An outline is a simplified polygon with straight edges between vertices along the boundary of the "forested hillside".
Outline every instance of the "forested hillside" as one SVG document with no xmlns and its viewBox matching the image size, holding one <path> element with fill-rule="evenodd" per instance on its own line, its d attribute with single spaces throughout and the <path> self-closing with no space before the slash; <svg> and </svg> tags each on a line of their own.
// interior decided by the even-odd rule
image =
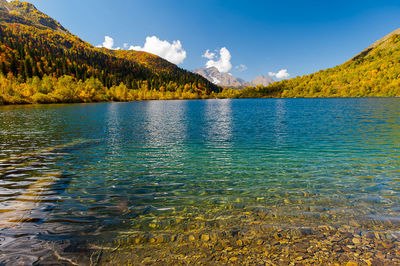
<svg viewBox="0 0 400 266">
<path fill-rule="evenodd" d="M 121 50 L 113 50 L 95 47 L 72 34 L 59 23 L 35 8 L 32 4 L 25 2 L 0 0 L 0 104 L 77 102 L 124 101 L 151 99 L 189 99 L 222 97 L 235 98 L 286 97 L 357 97 L 380 96 L 400 96 L 400 29 L 379 40 L 344 64 L 309 75 L 273 83 L 267 87 L 259 86 L 238 90 L 222 89 L 199 75 L 182 69 L 158 56 L 144 52 Z"/>
<path fill-rule="evenodd" d="M 198 75 L 182 69 L 171 63 L 157 56 L 145 52 L 113 50 L 95 47 L 72 34 L 56 21 L 36 9 L 32 4 L 25 2 L 0 0 L 0 104 L 22 103 L 78 102 L 109 101 L 113 100 L 122 101 L 146 99 L 203 98 L 221 89 Z"/>
<path fill-rule="evenodd" d="M 343 97 L 389 97 L 400 96 L 400 29 L 399 29 L 379 40 L 363 51 L 345 63 L 336 67 L 320 71 L 313 74 L 273 83 L 266 88 L 250 89 L 244 95 L 243 92 L 236 92 L 236 97 L 246 97 L 245 95 L 252 97 Z"/>
</svg>

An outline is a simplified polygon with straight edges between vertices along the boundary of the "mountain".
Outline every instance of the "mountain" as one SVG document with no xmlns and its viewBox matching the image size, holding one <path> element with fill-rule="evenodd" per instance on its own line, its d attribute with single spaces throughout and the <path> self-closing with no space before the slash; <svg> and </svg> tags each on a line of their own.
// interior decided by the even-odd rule
<svg viewBox="0 0 400 266">
<path fill-rule="evenodd" d="M 261 75 L 257 77 L 253 80 L 249 82 L 239 78 L 234 77 L 231 73 L 220 73 L 216 67 L 212 67 L 208 68 L 202 68 L 192 71 L 202 76 L 211 82 L 215 84 L 223 87 L 234 88 L 242 88 L 252 86 L 256 86 L 261 85 L 266 86 L 274 82 L 270 77 L 265 77 Z"/>
<path fill-rule="evenodd" d="M 76 102 L 122 100 L 173 98 L 201 98 L 221 90 L 220 88 L 199 75 L 183 69 L 155 55 L 146 52 L 119 50 L 109 50 L 105 48 L 97 48 L 79 38 L 71 33 L 58 22 L 35 8 L 32 4 L 25 2 L 0 0 L 0 96 L 0 103 L 63 102 Z M 1 90 L 1 88 L 9 86 L 13 87 L 9 90 Z"/>
<path fill-rule="evenodd" d="M 348 61 L 338 66 L 300 77 L 275 83 L 269 86 L 268 90 L 280 91 L 280 97 L 389 97 L 400 96 L 400 29 L 397 29 L 376 42 L 356 55 Z"/>
<path fill-rule="evenodd" d="M 247 83 L 247 86 L 257 86 L 261 85 L 263 86 L 267 86 L 275 82 L 273 79 L 267 76 L 267 77 L 262 76 L 264 75 L 260 75 L 251 81 Z"/>
<path fill-rule="evenodd" d="M 229 87 L 236 88 L 244 86 L 245 81 L 237 78 L 228 73 L 220 73 L 216 67 L 211 67 L 209 68 L 202 68 L 192 71 L 202 76 L 211 82 L 217 85 L 225 87 Z"/>
<path fill-rule="evenodd" d="M 43 29 L 50 29 L 58 31 L 65 33 L 70 34 L 62 25 L 55 20 L 51 18 L 45 14 L 36 9 L 32 4 L 25 2 L 13 1 L 9 3 L 5 0 L 0 0 L 0 17 L 2 22 L 15 23 L 23 24 L 37 27 Z"/>
</svg>

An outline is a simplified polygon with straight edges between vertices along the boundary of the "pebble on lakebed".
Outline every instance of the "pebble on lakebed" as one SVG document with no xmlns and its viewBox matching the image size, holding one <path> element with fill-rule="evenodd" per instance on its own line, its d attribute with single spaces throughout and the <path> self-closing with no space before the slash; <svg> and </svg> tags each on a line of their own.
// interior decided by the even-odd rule
<svg viewBox="0 0 400 266">
<path fill-rule="evenodd" d="M 146 218 L 135 221 L 136 228 L 120 234 L 120 241 L 112 245 L 105 243 L 96 246 L 103 246 L 100 264 L 115 265 L 123 264 L 128 261 L 134 264 L 168 265 L 173 264 L 244 264 L 267 265 L 307 265 L 311 264 L 366 265 L 400 265 L 400 234 L 397 229 L 399 225 L 378 220 L 359 221 L 354 217 L 348 217 L 348 213 L 341 217 L 336 216 L 330 221 L 323 215 L 307 217 L 303 215 L 296 216 L 284 216 L 272 209 L 262 208 L 247 208 L 237 211 L 229 207 L 225 213 L 222 209 L 202 213 L 194 211 L 178 217 L 162 217 L 156 221 L 150 220 L 154 225 L 149 228 Z M 347 222 L 343 223 L 346 218 Z"/>
<path fill-rule="evenodd" d="M 233 232 L 229 231 L 195 232 L 166 235 L 160 235 L 156 232 L 150 235 L 145 233 L 137 233 L 119 241 L 117 252 L 110 252 L 111 248 L 103 250 L 102 263 L 116 265 L 129 260 L 134 264 L 150 263 L 155 264 L 193 264 L 197 263 L 210 264 L 217 263 L 250 264 L 265 264 L 278 265 L 294 263 L 307 264 L 321 264 L 338 263 L 342 265 L 400 265 L 400 257 L 399 240 L 396 236 L 380 235 L 379 240 L 373 233 L 360 236 L 358 233 L 345 231 L 341 228 L 332 228 L 324 227 L 316 228 L 282 229 L 259 227 L 248 231 Z"/>
</svg>

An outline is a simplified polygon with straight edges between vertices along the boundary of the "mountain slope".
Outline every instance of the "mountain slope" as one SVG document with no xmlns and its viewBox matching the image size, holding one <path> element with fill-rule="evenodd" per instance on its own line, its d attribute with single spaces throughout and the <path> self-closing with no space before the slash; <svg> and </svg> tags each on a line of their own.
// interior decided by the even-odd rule
<svg viewBox="0 0 400 266">
<path fill-rule="evenodd" d="M 296 78 L 275 83 L 269 86 L 270 89 L 279 90 L 281 97 L 370 97 L 374 96 L 379 97 L 387 97 L 400 96 L 400 28 L 374 43 L 369 47 L 348 61 L 341 65 L 312 74 Z"/>
<path fill-rule="evenodd" d="M 43 29 L 50 29 L 59 31 L 70 34 L 62 25 L 55 20 L 51 18 L 45 14 L 36 9 L 33 5 L 27 2 L 13 1 L 9 3 L 5 0 L 0 0 L 0 16 L 3 22 L 24 24 L 37 27 Z"/>
<path fill-rule="evenodd" d="M 72 77 L 73 82 L 85 82 L 95 79 L 103 86 L 100 98 L 92 99 L 80 97 L 78 91 L 69 96 L 68 100 L 64 97 L 44 97 L 44 102 L 58 102 L 69 101 L 74 102 L 85 101 L 132 100 L 128 97 L 115 97 L 106 90 L 114 86 L 124 85 L 127 90 L 139 90 L 167 93 L 179 92 L 180 97 L 184 97 L 183 93 L 202 95 L 207 95 L 221 89 L 199 75 L 186 71 L 167 61 L 155 55 L 143 52 L 131 51 L 118 51 L 95 47 L 72 34 L 56 21 L 36 9 L 32 4 L 25 2 L 0 0 L 0 72 L 9 80 L 15 80 L 20 83 L 29 82 L 35 77 L 42 79 L 48 77 L 58 79 L 66 75 Z M 9 103 L 15 101 L 19 103 L 34 102 L 33 95 L 22 94 L 15 89 L 12 93 L 0 92 L 0 103 Z M 39 93 L 46 94 L 53 92 L 34 91 L 29 94 Z M 167 98 L 178 97 L 171 95 Z"/>
</svg>

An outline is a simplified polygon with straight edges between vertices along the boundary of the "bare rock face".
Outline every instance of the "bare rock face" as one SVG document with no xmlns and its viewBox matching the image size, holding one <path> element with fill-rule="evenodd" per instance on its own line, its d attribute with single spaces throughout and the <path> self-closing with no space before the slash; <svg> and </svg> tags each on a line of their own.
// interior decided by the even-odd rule
<svg viewBox="0 0 400 266">
<path fill-rule="evenodd" d="M 244 86 L 244 81 L 240 79 L 235 78 L 235 77 L 228 73 L 223 73 L 219 72 L 217 68 L 213 67 L 209 67 L 211 68 L 201 68 L 193 71 L 193 72 L 198 74 L 209 80 L 211 82 L 217 85 L 225 87 L 231 87 L 236 88 Z"/>
<path fill-rule="evenodd" d="M 9 3 L 5 0 L 0 0 L 0 11 L 6 12 L 9 13 L 9 11 L 7 7 L 7 3 Z"/>
<path fill-rule="evenodd" d="M 231 73 L 220 73 L 216 67 L 212 67 L 208 68 L 202 68 L 192 71 L 202 76 L 211 82 L 215 84 L 223 87 L 236 88 L 242 88 L 250 86 L 255 86 L 259 85 L 266 86 L 274 82 L 274 80 L 269 77 L 265 77 L 261 75 L 257 77 L 253 80 L 249 82 L 239 78 L 234 77 Z"/>
<path fill-rule="evenodd" d="M 257 85 L 267 86 L 275 81 L 271 78 L 267 76 L 267 77 L 262 76 L 264 75 L 259 75 L 259 76 L 252 80 L 253 81 L 248 82 L 249 86 L 259 86 Z"/>
</svg>

